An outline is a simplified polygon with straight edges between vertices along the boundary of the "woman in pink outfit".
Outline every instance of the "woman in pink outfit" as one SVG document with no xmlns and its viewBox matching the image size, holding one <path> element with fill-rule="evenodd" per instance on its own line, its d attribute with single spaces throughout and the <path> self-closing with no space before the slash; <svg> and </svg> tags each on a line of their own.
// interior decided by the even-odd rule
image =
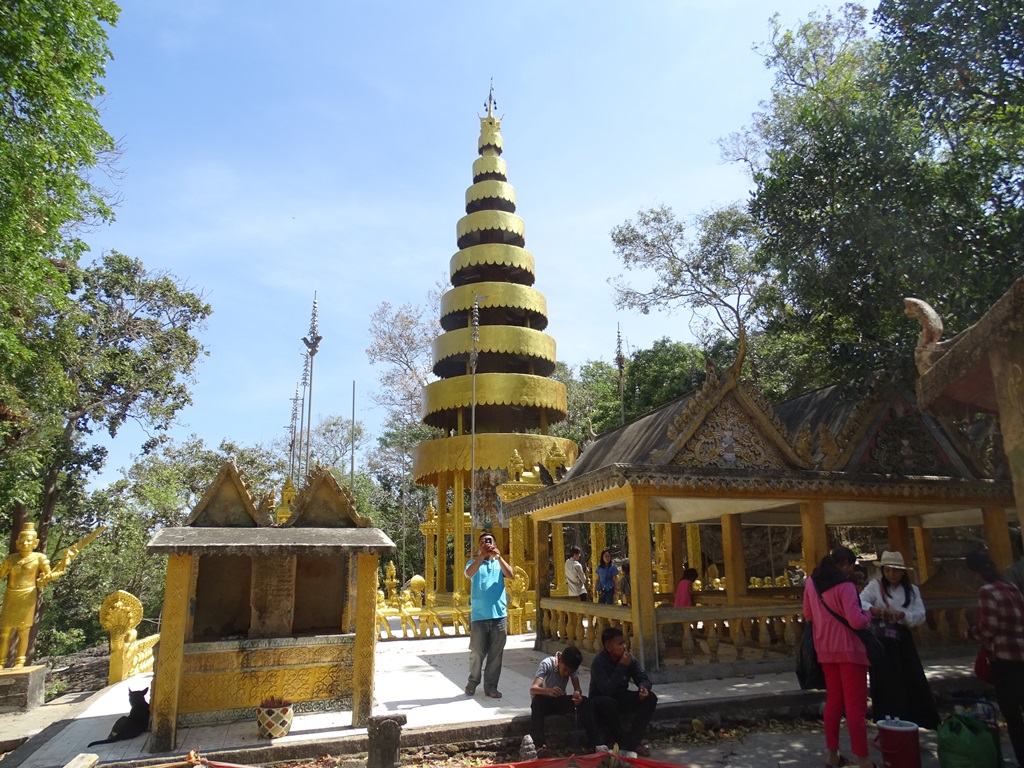
<svg viewBox="0 0 1024 768">
<path fill-rule="evenodd" d="M 862 629 L 869 626 L 871 618 L 869 612 L 862 609 L 855 584 L 851 579 L 856 559 L 852 551 L 844 547 L 837 547 L 824 557 L 805 584 L 803 612 L 805 618 L 813 623 L 814 645 L 825 676 L 826 696 L 824 723 L 826 738 L 826 766 L 850 765 L 849 760 L 839 755 L 839 731 L 841 719 L 845 713 L 853 753 L 861 768 L 871 768 L 873 764 L 869 756 L 866 722 L 867 700 L 867 675 L 870 664 L 862 641 L 851 629 Z M 846 619 L 850 628 L 835 618 L 829 610 Z"/>
</svg>

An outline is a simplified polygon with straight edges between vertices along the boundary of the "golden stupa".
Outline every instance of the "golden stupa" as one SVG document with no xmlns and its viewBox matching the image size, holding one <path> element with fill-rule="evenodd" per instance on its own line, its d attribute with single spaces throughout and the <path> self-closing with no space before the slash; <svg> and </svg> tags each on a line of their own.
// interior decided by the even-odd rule
<svg viewBox="0 0 1024 768">
<path fill-rule="evenodd" d="M 480 118 L 479 157 L 473 164 L 473 184 L 466 190 L 466 214 L 457 223 L 457 251 L 450 260 L 451 289 L 442 296 L 440 322 L 443 332 L 433 342 L 433 372 L 440 378 L 424 387 L 422 403 L 423 423 L 441 430 L 445 436 L 422 443 L 412 452 L 415 482 L 436 487 L 436 518 L 427 522 L 427 590 L 468 592 L 462 573 L 476 530 L 490 529 L 513 565 L 529 569 L 527 531 L 514 530 L 510 540 L 498 490 L 503 486 L 541 487 L 540 476 L 557 476 L 576 459 L 578 448 L 573 441 L 548 435 L 549 426 L 566 418 L 566 386 L 551 378 L 556 362 L 554 338 L 543 332 L 548 323 L 545 297 L 534 288 L 534 258 L 525 248 L 525 224 L 516 214 L 515 190 L 507 180 L 505 161 L 501 158 L 503 143 L 492 90 L 485 116 Z M 451 586 L 448 581 L 448 535 L 454 537 Z"/>
</svg>

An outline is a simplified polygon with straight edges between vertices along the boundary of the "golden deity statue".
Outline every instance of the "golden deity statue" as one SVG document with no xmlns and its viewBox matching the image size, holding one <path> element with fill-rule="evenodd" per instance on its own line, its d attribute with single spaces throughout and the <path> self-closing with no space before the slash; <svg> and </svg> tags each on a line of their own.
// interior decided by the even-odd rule
<svg viewBox="0 0 1024 768">
<path fill-rule="evenodd" d="M 16 540 L 17 551 L 7 556 L 0 565 L 0 579 L 7 578 L 7 588 L 0 613 L 0 665 L 6 665 L 12 632 L 16 629 L 18 633 L 18 653 L 13 668 L 19 668 L 25 666 L 30 635 L 35 618 L 35 612 L 38 590 L 61 577 L 82 548 L 102 532 L 102 526 L 66 550 L 53 569 L 46 555 L 35 551 L 38 546 L 38 537 L 33 522 L 25 522 Z"/>
</svg>

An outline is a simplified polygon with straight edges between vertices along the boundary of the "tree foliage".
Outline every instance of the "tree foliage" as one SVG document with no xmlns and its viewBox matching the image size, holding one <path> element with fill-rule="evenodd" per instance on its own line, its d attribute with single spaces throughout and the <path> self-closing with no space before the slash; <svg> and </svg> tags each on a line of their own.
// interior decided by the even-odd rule
<svg viewBox="0 0 1024 768">
<path fill-rule="evenodd" d="M 100 83 L 109 57 L 106 28 L 117 21 L 119 7 L 107 0 L 17 0 L 0 6 L 0 182 L 0 362 L 0 446 L 8 446 L 20 434 L 29 410 L 17 378 L 23 366 L 31 366 L 39 354 L 37 320 L 66 305 L 70 270 L 87 248 L 80 236 L 82 228 L 112 218 L 109 196 L 93 182 L 92 170 L 114 159 L 115 143 L 101 125 L 95 103 L 104 91 Z"/>
<path fill-rule="evenodd" d="M 71 501 L 80 500 L 87 475 L 102 466 L 106 449 L 89 443 L 89 436 L 99 428 L 114 438 L 126 420 L 132 420 L 157 433 L 169 428 L 180 409 L 191 402 L 189 387 L 198 361 L 204 351 L 196 336 L 211 311 L 201 297 L 178 284 L 170 274 L 148 272 L 140 261 L 112 252 L 97 263 L 74 273 L 72 300 L 61 312 L 36 323 L 35 332 L 41 341 L 34 365 L 20 367 L 17 380 L 31 410 L 19 438 L 4 448 L 15 460 L 0 471 L 4 487 L 14 496 L 3 500 L 38 509 L 36 516 L 41 548 L 58 511 L 73 515 Z M 14 519 L 10 528 L 18 530 L 21 520 Z M 157 444 L 154 437 L 147 448 Z"/>
<path fill-rule="evenodd" d="M 372 314 L 370 324 L 371 343 L 366 352 L 371 365 L 380 365 L 378 376 L 379 389 L 371 397 L 391 415 L 397 416 L 410 425 L 419 422 L 419 409 L 422 389 L 431 380 L 433 363 L 431 353 L 431 343 L 440 331 L 437 315 L 440 296 L 440 285 L 429 292 L 423 305 L 408 303 L 396 308 L 388 302 L 382 302 Z"/>
<path fill-rule="evenodd" d="M 918 296 L 934 304 L 953 333 L 975 321 L 1008 287 L 1024 266 L 1024 112 L 1021 108 L 1021 10 L 1014 4 L 972 7 L 938 0 L 883 0 L 877 14 L 881 37 L 868 36 L 866 9 L 853 3 L 815 14 L 787 30 L 773 17 L 768 42 L 757 49 L 774 75 L 772 91 L 748 127 L 721 141 L 724 157 L 746 164 L 754 183 L 752 198 L 737 213 L 751 221 L 725 259 L 753 280 L 742 319 L 752 332 L 747 356 L 764 392 L 781 398 L 835 382 L 862 383 L 881 370 L 900 380 L 912 375 L 917 328 L 903 316 L 903 297 Z M 677 284 L 704 284 L 706 277 L 688 265 L 683 226 L 664 208 L 613 230 L 613 244 L 628 269 L 640 266 L 654 270 L 657 283 L 649 292 L 618 289 L 621 304 L 642 310 L 708 306 L 706 296 L 678 291 Z M 705 348 L 724 348 L 725 340 L 704 337 Z"/>
<path fill-rule="evenodd" d="M 755 125 L 768 160 L 754 175 L 756 189 L 750 206 L 763 234 L 757 257 L 760 265 L 777 271 L 778 277 L 760 296 L 768 334 L 773 337 L 783 367 L 799 345 L 811 345 L 820 360 L 814 380 L 793 378 L 796 385 L 815 386 L 851 377 L 864 379 L 879 368 L 899 376 L 911 373 L 915 329 L 902 315 L 902 298 L 912 294 L 933 302 L 954 330 L 973 322 L 1007 287 L 1021 267 L 1020 208 L 999 197 L 1000 173 L 1020 174 L 1019 156 L 992 163 L 991 153 L 996 150 L 983 131 L 965 128 L 974 141 L 947 142 L 923 117 L 924 93 L 907 100 L 892 97 L 896 85 L 888 76 L 899 68 L 885 64 L 884 43 L 868 40 L 863 25 L 865 9 L 848 3 L 838 16 L 811 17 L 794 31 L 781 30 L 776 19 L 764 59 L 777 73 L 771 106 Z"/>
<path fill-rule="evenodd" d="M 704 212 L 693 220 L 694 240 L 688 239 L 685 226 L 667 206 L 639 212 L 634 220 L 613 228 L 611 235 L 614 250 L 626 269 L 653 272 L 652 284 L 646 289 L 636 288 L 620 277 L 613 282 L 617 307 L 635 309 L 646 315 L 653 309 L 670 311 L 683 305 L 696 312 L 707 309 L 717 320 L 712 329 L 707 324 L 699 335 L 706 340 L 714 335 L 714 331 L 723 332 L 737 339 L 743 335 L 750 318 L 750 307 L 754 293 L 762 278 L 755 266 L 752 253 L 757 241 L 757 233 L 751 218 L 741 206 L 734 205 Z"/>
</svg>

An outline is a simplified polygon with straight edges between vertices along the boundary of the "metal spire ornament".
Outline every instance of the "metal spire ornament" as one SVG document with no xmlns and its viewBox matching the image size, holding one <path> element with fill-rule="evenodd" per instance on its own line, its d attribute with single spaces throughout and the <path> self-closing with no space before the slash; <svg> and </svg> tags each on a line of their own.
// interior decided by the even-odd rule
<svg viewBox="0 0 1024 768">
<path fill-rule="evenodd" d="M 290 435 L 289 468 L 288 475 L 294 485 L 294 474 L 296 454 L 297 447 L 296 443 L 298 423 L 300 416 L 300 404 L 299 386 L 296 385 L 295 395 L 291 398 L 292 406 L 290 420 Z"/>
<path fill-rule="evenodd" d="M 317 300 L 315 291 L 312 309 L 311 319 L 308 336 L 301 339 L 307 348 L 309 380 L 309 394 L 306 430 L 306 463 L 307 473 L 309 467 L 312 409 L 314 357 L 318 350 L 322 337 L 319 333 L 318 324 L 318 313 Z"/>
</svg>

